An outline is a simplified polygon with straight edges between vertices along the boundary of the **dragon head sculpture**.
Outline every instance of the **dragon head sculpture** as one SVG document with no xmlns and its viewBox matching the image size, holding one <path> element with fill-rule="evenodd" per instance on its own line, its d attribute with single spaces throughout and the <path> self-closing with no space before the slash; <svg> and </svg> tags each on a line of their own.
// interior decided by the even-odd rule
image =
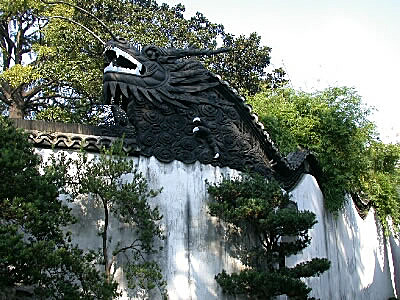
<svg viewBox="0 0 400 300">
<path fill-rule="evenodd" d="M 131 96 L 140 101 L 148 101 L 157 107 L 167 104 L 182 108 L 187 108 L 186 103 L 200 103 L 207 100 L 195 94 L 220 84 L 197 60 L 181 59 L 187 57 L 216 54 L 228 51 L 228 49 L 208 50 L 163 48 L 151 45 L 140 48 L 132 45 L 122 39 L 114 39 L 106 43 L 104 54 L 107 62 L 104 72 L 103 83 L 105 103 L 119 105 L 127 112 Z"/>
<path fill-rule="evenodd" d="M 221 81 L 204 67 L 199 61 L 190 58 L 196 56 L 211 55 L 225 52 L 229 49 L 207 50 L 164 48 L 151 45 L 140 48 L 120 39 L 115 38 L 105 44 L 106 67 L 104 68 L 103 85 L 105 104 L 111 104 L 115 124 L 134 129 L 136 141 L 142 155 L 153 156 L 166 163 L 176 159 L 190 164 L 197 160 L 203 163 L 213 163 L 223 166 L 228 165 L 235 168 L 245 165 L 253 169 L 262 168 L 264 173 L 268 172 L 268 161 L 264 158 L 259 144 L 241 119 L 240 114 L 249 114 L 242 101 L 231 96 L 231 90 L 224 88 Z M 201 125 L 196 124 L 195 120 L 201 120 Z"/>
</svg>

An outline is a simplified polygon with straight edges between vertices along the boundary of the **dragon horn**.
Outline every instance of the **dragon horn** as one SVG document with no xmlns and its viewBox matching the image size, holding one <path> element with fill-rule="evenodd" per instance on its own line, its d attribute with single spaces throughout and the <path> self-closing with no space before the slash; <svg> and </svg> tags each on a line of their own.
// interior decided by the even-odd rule
<svg viewBox="0 0 400 300">
<path fill-rule="evenodd" d="M 43 3 L 52 5 L 57 4 L 63 4 L 69 6 L 70 6 L 86 14 L 95 19 L 111 36 L 113 40 L 119 40 L 104 23 L 98 18 L 88 11 L 80 7 L 70 3 L 63 1 L 49 1 L 41 0 Z M 81 26 L 82 27 L 86 29 L 86 27 L 74 21 L 73 23 Z M 70 19 L 66 18 L 64 18 L 68 20 Z M 91 33 L 92 33 L 90 30 L 88 31 Z"/>
</svg>

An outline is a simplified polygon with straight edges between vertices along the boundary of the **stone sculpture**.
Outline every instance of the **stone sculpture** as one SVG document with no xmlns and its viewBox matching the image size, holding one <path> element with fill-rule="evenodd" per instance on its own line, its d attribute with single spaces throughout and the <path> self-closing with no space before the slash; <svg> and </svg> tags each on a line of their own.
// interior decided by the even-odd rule
<svg viewBox="0 0 400 300">
<path fill-rule="evenodd" d="M 250 113 L 237 95 L 234 100 L 222 93 L 225 87 L 219 78 L 206 69 L 194 56 L 219 54 L 228 51 L 227 49 L 210 50 L 162 48 L 151 45 L 140 48 L 120 39 L 114 39 L 106 44 L 105 56 L 108 64 L 104 71 L 103 85 L 106 104 L 118 105 L 126 112 L 129 122 L 135 127 L 137 143 L 143 155 L 154 156 L 165 163 L 176 159 L 190 164 L 196 161 L 240 169 L 258 170 L 265 174 L 271 171 L 269 160 L 259 143 L 240 115 Z M 198 132 L 193 130 L 196 125 L 196 116 L 201 122 Z"/>
</svg>

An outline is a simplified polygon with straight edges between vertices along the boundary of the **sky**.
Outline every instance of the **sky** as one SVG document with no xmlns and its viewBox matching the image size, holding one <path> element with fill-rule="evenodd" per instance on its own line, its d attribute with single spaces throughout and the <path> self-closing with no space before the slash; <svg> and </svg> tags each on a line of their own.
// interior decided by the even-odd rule
<svg viewBox="0 0 400 300">
<path fill-rule="evenodd" d="M 306 91 L 320 90 L 332 86 L 343 86 L 354 87 L 362 97 L 365 104 L 377 108 L 370 120 L 376 121 L 382 139 L 386 142 L 400 142 L 400 96 L 399 92 L 400 50 L 400 0 L 228 0 L 163 0 L 170 5 L 183 3 L 186 8 L 185 17 L 190 17 L 200 10 L 211 22 L 223 24 L 227 32 L 237 35 L 248 35 L 252 32 L 257 32 L 262 38 L 262 44 L 272 48 L 272 67 L 283 67 L 286 71 L 293 87 Z"/>
</svg>

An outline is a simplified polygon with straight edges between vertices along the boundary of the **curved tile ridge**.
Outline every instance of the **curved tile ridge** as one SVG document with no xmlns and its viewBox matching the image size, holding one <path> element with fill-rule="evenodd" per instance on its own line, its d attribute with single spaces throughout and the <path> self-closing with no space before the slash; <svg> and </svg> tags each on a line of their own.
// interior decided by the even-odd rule
<svg viewBox="0 0 400 300">
<path fill-rule="evenodd" d="M 285 158 L 291 170 L 292 169 L 293 170 L 298 168 L 307 158 L 311 153 L 309 150 L 304 150 L 302 149 L 297 151 L 289 153 Z"/>
<path fill-rule="evenodd" d="M 108 147 L 120 139 L 118 137 L 106 136 L 102 136 L 82 134 L 75 133 L 55 132 L 48 132 L 36 130 L 28 130 L 29 135 L 28 136 L 29 140 L 36 146 L 43 147 L 52 147 L 68 149 L 83 149 L 88 151 L 92 151 L 99 152 L 103 147 Z M 124 139 L 124 151 L 130 154 L 138 153 L 141 150 L 137 148 L 135 140 L 129 139 Z"/>
<path fill-rule="evenodd" d="M 28 135 L 28 139 L 36 146 L 40 147 L 49 148 L 82 149 L 89 151 L 99 152 L 104 147 L 108 147 L 124 135 L 124 151 L 131 155 L 136 155 L 140 150 L 137 145 L 135 137 L 130 131 L 129 129 L 115 128 L 77 124 L 50 122 L 35 120 L 11 119 L 11 120 L 17 128 L 24 129 Z"/>
<path fill-rule="evenodd" d="M 230 84 L 219 76 L 210 72 L 214 78 L 218 79 L 224 89 L 230 94 L 233 99 L 236 99 L 237 104 L 242 107 L 244 111 L 246 111 L 248 115 L 247 119 L 251 121 L 253 129 L 258 132 L 259 139 L 262 139 L 267 155 L 272 159 L 274 171 L 288 173 L 285 177 L 293 177 L 296 172 L 295 178 L 304 173 L 309 173 L 309 167 L 304 166 L 304 164 L 307 159 L 312 153 L 307 150 L 301 150 L 291 153 L 285 157 L 282 155 L 277 146 L 271 138 L 269 134 L 265 129 L 264 125 L 260 122 L 257 113 L 253 112 L 253 108 L 250 104 L 246 103 L 246 99 L 234 88 L 230 86 Z M 298 179 L 294 180 L 293 178 L 289 182 L 298 181 Z M 290 186 L 294 184 L 291 182 Z"/>
<path fill-rule="evenodd" d="M 212 76 L 218 79 L 221 84 L 222 85 L 229 89 L 235 97 L 238 101 L 237 102 L 242 104 L 248 111 L 253 122 L 256 128 L 259 128 L 262 132 L 266 139 L 277 152 L 282 157 L 283 157 L 280 153 L 277 147 L 270 137 L 268 132 L 265 129 L 264 125 L 259 121 L 259 117 L 256 112 L 253 111 L 253 107 L 250 104 L 246 103 L 246 99 L 244 96 L 240 95 L 238 91 L 235 88 L 231 87 L 229 83 L 221 78 L 221 76 L 211 73 Z"/>
</svg>

